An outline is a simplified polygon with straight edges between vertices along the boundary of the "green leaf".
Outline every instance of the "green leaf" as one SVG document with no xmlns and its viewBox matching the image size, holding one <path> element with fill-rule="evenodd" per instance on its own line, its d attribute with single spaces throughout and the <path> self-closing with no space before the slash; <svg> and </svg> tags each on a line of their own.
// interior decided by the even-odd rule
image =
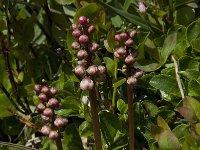
<svg viewBox="0 0 200 150">
<path fill-rule="evenodd" d="M 181 148 L 181 143 L 180 145 L 179 141 L 175 135 L 170 131 L 168 130 L 166 130 L 160 134 L 160 137 L 158 141 L 158 145 L 160 150 L 173 150 L 171 149 L 176 150 L 180 150 Z"/>
<path fill-rule="evenodd" d="M 189 7 L 184 7 L 182 8 L 177 10 L 177 23 L 182 25 L 186 25 L 191 22 L 192 22 L 195 16 L 195 11 L 194 13 L 193 8 Z"/>
<path fill-rule="evenodd" d="M 93 133 L 92 124 L 90 122 L 84 121 L 79 127 L 79 132 L 81 136 L 86 136 L 84 137 L 91 136 Z"/>
<path fill-rule="evenodd" d="M 148 101 L 143 101 L 142 104 L 144 105 L 145 109 L 148 113 L 149 114 L 151 114 L 149 115 L 155 117 L 159 112 L 159 108 L 155 105 L 152 103 Z"/>
<path fill-rule="evenodd" d="M 79 99 L 76 98 L 78 97 L 72 96 L 68 96 L 61 101 L 63 108 L 68 109 L 77 110 L 78 111 L 80 107 L 80 103 L 81 104 Z"/>
<path fill-rule="evenodd" d="M 55 0 L 58 4 L 65 5 L 69 5 L 73 3 L 75 1 L 73 0 Z"/>
<path fill-rule="evenodd" d="M 115 83 L 114 83 L 113 87 L 116 88 L 120 87 L 126 80 L 126 78 L 124 78 L 119 81 Z"/>
<path fill-rule="evenodd" d="M 191 80 L 190 82 L 189 80 L 188 87 L 189 95 L 192 96 L 196 97 L 200 97 L 200 92 L 199 94 L 200 88 L 200 83 L 196 80 Z"/>
<path fill-rule="evenodd" d="M 174 94 L 178 95 L 176 94 L 180 95 L 180 91 L 179 90 L 178 85 L 175 78 L 167 75 L 157 75 L 153 77 L 150 81 L 150 85 L 162 91 L 163 91 L 168 94 Z"/>
<path fill-rule="evenodd" d="M 185 71 L 187 69 L 192 69 L 198 71 L 199 71 L 199 62 L 197 61 L 193 58 L 189 56 L 183 56 L 185 57 L 181 57 L 178 61 L 179 67 L 181 71 Z"/>
<path fill-rule="evenodd" d="M 80 16 L 85 16 L 89 18 L 91 18 L 95 17 L 95 16 L 99 9 L 99 6 L 95 3 L 90 3 L 84 6 L 79 9 L 78 10 L 75 15 L 74 18 L 74 22 L 77 22 Z"/>
<path fill-rule="evenodd" d="M 191 45 L 194 50 L 198 52 L 200 52 L 200 38 L 196 38 L 198 39 L 192 39 L 191 41 Z"/>
<path fill-rule="evenodd" d="M 175 135 L 179 140 L 184 139 L 184 136 L 185 132 L 188 132 L 189 125 L 185 124 L 181 124 L 177 126 L 172 130 Z"/>
<path fill-rule="evenodd" d="M 81 138 L 79 134 L 78 130 L 75 124 L 68 124 L 64 132 L 64 139 L 62 143 L 63 143 L 63 148 L 64 146 L 65 150 L 80 150 L 84 149 L 82 143 Z"/>
<path fill-rule="evenodd" d="M 104 57 L 103 59 L 106 65 L 107 70 L 109 75 L 112 76 L 114 76 L 114 71 L 115 73 L 114 69 L 115 71 L 115 65 L 114 60 L 108 57 Z"/>
<path fill-rule="evenodd" d="M 184 77 L 185 77 L 190 81 L 191 80 L 195 80 L 199 78 L 200 76 L 200 72 L 192 69 L 187 69 L 184 71 L 180 71 L 179 74 L 183 76 Z"/>
<path fill-rule="evenodd" d="M 171 130 L 168 125 L 162 117 L 158 116 L 157 118 L 157 122 L 158 126 L 162 127 L 163 129 L 171 131 Z"/>
<path fill-rule="evenodd" d="M 115 38 L 114 40 L 115 33 L 115 29 L 113 28 L 111 28 L 108 33 L 107 36 L 107 38 L 108 46 L 113 50 L 111 51 L 112 53 L 115 46 Z"/>
<path fill-rule="evenodd" d="M 117 102 L 117 107 L 120 112 L 120 114 L 124 114 L 127 113 L 128 109 L 128 105 L 121 99 L 120 98 Z"/>
<path fill-rule="evenodd" d="M 199 37 L 200 37 L 200 19 L 198 19 L 198 20 L 190 24 L 187 29 L 187 35 L 188 41 L 190 41 Z"/>
</svg>

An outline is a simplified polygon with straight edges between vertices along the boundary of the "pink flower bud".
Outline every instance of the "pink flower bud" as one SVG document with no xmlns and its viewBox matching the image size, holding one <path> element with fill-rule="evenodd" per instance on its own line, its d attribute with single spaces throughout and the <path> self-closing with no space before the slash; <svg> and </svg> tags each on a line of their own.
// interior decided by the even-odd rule
<svg viewBox="0 0 200 150">
<path fill-rule="evenodd" d="M 50 98 L 48 102 L 48 107 L 55 108 L 59 106 L 59 101 L 55 98 Z"/>
<path fill-rule="evenodd" d="M 134 38 L 135 37 L 137 33 L 136 30 L 133 30 L 129 32 L 129 36 L 132 38 Z"/>
<path fill-rule="evenodd" d="M 90 20 L 91 19 L 87 18 L 87 24 L 90 24 Z"/>
<path fill-rule="evenodd" d="M 51 119 L 50 118 L 44 115 L 41 115 L 42 120 L 46 122 L 47 122 Z"/>
<path fill-rule="evenodd" d="M 127 39 L 129 40 L 125 41 L 125 46 L 130 47 L 133 45 L 134 41 L 131 39 Z"/>
<path fill-rule="evenodd" d="M 95 31 L 95 27 L 92 25 L 91 24 L 88 28 L 88 33 L 91 33 Z"/>
<path fill-rule="evenodd" d="M 78 59 L 85 59 L 89 56 L 88 55 L 87 51 L 83 50 L 79 50 L 81 51 L 78 51 L 77 56 Z"/>
<path fill-rule="evenodd" d="M 80 44 L 79 43 L 75 41 L 75 42 L 72 43 L 71 47 L 76 50 L 80 49 Z"/>
<path fill-rule="evenodd" d="M 55 96 L 57 93 L 57 89 L 53 87 L 51 87 L 49 91 L 49 93 L 52 95 L 50 96 Z"/>
<path fill-rule="evenodd" d="M 131 85 L 135 85 L 137 83 L 137 79 L 134 77 L 132 76 L 127 79 L 127 84 Z"/>
<path fill-rule="evenodd" d="M 81 16 L 80 18 L 79 16 L 78 23 L 82 25 L 86 25 L 88 22 L 89 21 L 87 17 L 83 16 Z"/>
<path fill-rule="evenodd" d="M 145 73 L 141 70 L 139 69 L 138 68 L 134 74 L 134 77 L 138 79 L 139 78 L 141 78 L 144 74 Z"/>
<path fill-rule="evenodd" d="M 47 86 L 43 86 L 41 90 L 42 93 L 47 94 L 49 93 L 49 88 Z"/>
<path fill-rule="evenodd" d="M 117 51 L 117 53 L 118 53 L 120 57 L 124 57 L 126 54 L 126 49 L 124 47 L 120 47 Z"/>
<path fill-rule="evenodd" d="M 125 59 L 125 63 L 130 65 L 134 63 L 135 61 L 135 57 L 134 59 L 133 55 L 128 55 Z"/>
<path fill-rule="evenodd" d="M 96 65 L 91 65 L 93 66 L 89 66 L 87 70 L 87 73 L 92 76 L 96 74 L 97 74 L 98 70 Z"/>
<path fill-rule="evenodd" d="M 84 60 L 79 60 L 78 63 L 79 65 L 84 67 L 85 66 L 86 66 L 88 62 L 87 61 L 83 59 Z"/>
<path fill-rule="evenodd" d="M 49 138 L 53 140 L 57 140 L 59 137 L 59 135 L 57 131 L 53 130 L 51 130 L 49 134 Z"/>
<path fill-rule="evenodd" d="M 102 65 L 98 66 L 99 74 L 105 74 L 106 72 L 106 67 L 104 66 L 100 66 Z"/>
<path fill-rule="evenodd" d="M 144 13 L 146 12 L 146 8 L 144 4 L 145 3 L 139 2 L 138 5 L 139 12 Z"/>
<path fill-rule="evenodd" d="M 117 53 L 119 52 L 115 51 L 114 54 L 115 57 L 120 58 L 122 57 Z"/>
<path fill-rule="evenodd" d="M 90 46 L 90 51 L 96 52 L 99 48 L 99 44 L 95 43 L 92 43 L 91 48 Z"/>
<path fill-rule="evenodd" d="M 86 44 L 90 41 L 89 40 L 88 36 L 83 34 L 83 36 L 82 34 L 79 38 L 79 42 L 82 44 Z"/>
<path fill-rule="evenodd" d="M 89 78 L 85 78 L 81 80 L 83 81 L 80 82 L 80 88 L 85 91 L 89 91 L 93 89 L 94 87 L 94 82 Z"/>
<path fill-rule="evenodd" d="M 46 108 L 44 104 L 43 103 L 39 103 L 36 108 L 36 110 L 41 112 L 44 111 L 45 107 Z"/>
<path fill-rule="evenodd" d="M 43 111 L 43 115 L 48 117 L 52 117 L 54 114 L 53 110 L 51 108 L 47 108 Z"/>
<path fill-rule="evenodd" d="M 35 92 L 38 92 L 36 93 L 40 92 L 41 88 L 41 85 L 40 84 L 36 84 L 34 87 Z"/>
<path fill-rule="evenodd" d="M 40 100 L 43 102 L 47 101 L 47 97 L 46 94 L 42 93 L 41 94 L 40 93 L 38 97 L 39 99 Z"/>
<path fill-rule="evenodd" d="M 40 130 L 43 135 L 48 136 L 51 130 L 49 126 L 45 125 L 40 129 L 42 130 Z"/>
<path fill-rule="evenodd" d="M 121 34 L 120 32 L 120 37 L 122 40 L 126 40 L 128 37 L 127 33 L 123 32 Z"/>
<path fill-rule="evenodd" d="M 73 30 L 76 30 L 78 28 L 76 24 L 72 24 L 71 26 Z"/>
<path fill-rule="evenodd" d="M 121 37 L 118 33 L 116 36 L 115 34 L 115 40 L 117 41 L 121 41 L 122 38 Z"/>
<path fill-rule="evenodd" d="M 83 66 L 79 65 L 74 69 L 75 74 L 79 76 L 81 76 L 85 74 L 85 70 Z"/>
<path fill-rule="evenodd" d="M 64 127 L 67 123 L 68 121 L 67 120 L 62 118 L 63 117 L 59 117 L 55 119 L 54 124 L 56 127 L 60 128 Z"/>
<path fill-rule="evenodd" d="M 81 32 L 81 31 L 77 29 L 73 31 L 72 34 L 73 36 L 78 38 L 79 37 L 80 37 L 82 33 Z"/>
</svg>

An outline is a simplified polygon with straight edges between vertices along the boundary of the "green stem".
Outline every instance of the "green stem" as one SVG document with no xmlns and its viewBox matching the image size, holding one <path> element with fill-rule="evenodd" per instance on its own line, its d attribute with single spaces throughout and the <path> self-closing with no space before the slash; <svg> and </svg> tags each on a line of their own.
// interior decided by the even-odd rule
<svg viewBox="0 0 200 150">
<path fill-rule="evenodd" d="M 113 80 L 114 84 L 117 82 L 117 77 L 118 69 L 117 71 L 118 67 L 118 58 L 114 57 L 114 62 L 115 66 L 114 73 L 114 82 Z M 114 88 L 113 91 L 112 104 L 112 110 L 115 110 L 116 104 L 116 100 L 117 88 Z"/>
<path fill-rule="evenodd" d="M 96 88 L 96 84 L 93 89 L 89 92 L 90 101 L 91 109 L 91 113 L 93 126 L 94 136 L 95 140 L 96 150 L 101 150 L 101 142 L 100 127 L 99 120 L 98 111 L 97 106 L 98 108 L 97 101 L 97 94 L 95 86 Z"/>
<path fill-rule="evenodd" d="M 134 146 L 135 146 L 134 143 L 135 145 L 134 141 L 135 143 L 134 138 L 134 114 L 133 99 L 133 85 L 131 85 L 127 84 L 127 89 L 128 105 L 128 112 L 129 128 L 129 150 L 133 150 L 135 149 Z M 127 80 L 131 75 L 131 69 L 127 64 Z"/>
</svg>

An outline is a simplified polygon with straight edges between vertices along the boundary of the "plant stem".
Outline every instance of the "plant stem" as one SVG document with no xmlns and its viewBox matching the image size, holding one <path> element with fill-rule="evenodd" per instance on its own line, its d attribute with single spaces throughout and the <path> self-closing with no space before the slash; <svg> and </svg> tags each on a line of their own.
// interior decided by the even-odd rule
<svg viewBox="0 0 200 150">
<path fill-rule="evenodd" d="M 57 150 L 63 150 L 61 138 L 59 138 L 56 140 L 56 144 Z"/>
<path fill-rule="evenodd" d="M 127 89 L 128 105 L 128 112 L 129 128 L 129 150 L 132 150 L 136 149 L 134 147 L 134 115 L 133 100 L 133 85 L 131 85 L 127 84 Z M 131 75 L 131 69 L 127 64 L 127 80 Z"/>
<path fill-rule="evenodd" d="M 178 85 L 182 98 L 186 97 L 184 95 L 183 84 L 182 86 L 180 75 L 178 73 L 179 69 L 178 68 L 178 64 L 174 56 L 173 55 L 171 56 L 174 63 L 175 69 L 176 78 Z"/>
<path fill-rule="evenodd" d="M 173 16 L 173 8 L 174 10 L 173 5 L 173 0 L 169 0 L 169 20 L 171 25 L 174 19 Z"/>
<path fill-rule="evenodd" d="M 117 77 L 118 69 L 117 71 L 118 67 L 118 58 L 114 57 L 115 70 L 114 71 L 114 82 L 113 80 L 114 84 L 117 82 Z M 112 108 L 113 112 L 114 112 L 116 105 L 115 107 L 116 103 L 116 100 L 117 88 L 114 88 L 113 91 L 112 104 Z"/>
<path fill-rule="evenodd" d="M 97 105 L 97 95 L 95 85 L 94 88 L 89 92 L 90 100 L 91 107 L 91 111 L 93 126 L 94 136 L 95 140 L 96 150 L 101 150 L 101 143 L 100 128 L 99 119 Z"/>
</svg>

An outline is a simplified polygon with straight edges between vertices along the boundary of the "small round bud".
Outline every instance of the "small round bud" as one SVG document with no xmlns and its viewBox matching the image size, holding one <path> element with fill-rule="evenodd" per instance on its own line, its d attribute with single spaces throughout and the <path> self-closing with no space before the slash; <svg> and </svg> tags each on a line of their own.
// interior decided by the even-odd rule
<svg viewBox="0 0 200 150">
<path fill-rule="evenodd" d="M 99 49 L 99 44 L 95 43 L 92 43 L 91 48 L 90 46 L 90 51 L 95 52 Z"/>
<path fill-rule="evenodd" d="M 73 30 L 76 30 L 78 28 L 77 25 L 78 24 L 72 24 L 71 26 Z"/>
<path fill-rule="evenodd" d="M 132 38 L 134 38 L 136 36 L 137 32 L 134 30 L 133 30 L 129 32 L 129 36 Z"/>
<path fill-rule="evenodd" d="M 73 36 L 78 38 L 79 37 L 80 37 L 82 33 L 81 32 L 81 31 L 77 29 L 73 31 L 72 34 Z"/>
<path fill-rule="evenodd" d="M 80 82 L 80 88 L 85 91 L 89 91 L 93 89 L 94 87 L 94 82 L 89 78 L 85 78 L 81 80 L 83 81 Z"/>
<path fill-rule="evenodd" d="M 90 24 L 90 20 L 91 19 L 87 18 L 87 24 Z"/>
<path fill-rule="evenodd" d="M 116 36 L 115 34 L 115 40 L 117 41 L 121 41 L 121 37 L 118 33 Z"/>
<path fill-rule="evenodd" d="M 139 69 L 138 68 L 134 74 L 134 77 L 138 79 L 139 78 L 141 78 L 144 74 L 145 73 L 141 70 Z"/>
<path fill-rule="evenodd" d="M 52 117 L 54 114 L 53 110 L 51 108 L 47 108 L 43 111 L 43 115 L 48 117 Z"/>
<path fill-rule="evenodd" d="M 78 23 L 82 25 L 86 25 L 88 22 L 89 21 L 87 17 L 83 16 L 81 16 L 80 18 L 79 16 Z"/>
<path fill-rule="evenodd" d="M 80 76 L 84 75 L 85 71 L 84 67 L 80 65 L 78 66 L 74 69 L 75 74 L 79 76 Z"/>
<path fill-rule="evenodd" d="M 52 95 L 50 96 L 55 96 L 57 93 L 57 89 L 53 87 L 52 86 L 49 90 L 49 93 Z"/>
<path fill-rule="evenodd" d="M 38 92 L 36 93 L 40 92 L 41 88 L 41 85 L 40 84 L 36 84 L 34 87 L 35 92 Z"/>
<path fill-rule="evenodd" d="M 146 12 L 146 8 L 144 4 L 145 3 L 139 2 L 138 5 L 139 12 L 144 13 Z"/>
<path fill-rule="evenodd" d="M 106 72 L 106 67 L 101 65 L 99 66 L 98 67 L 99 73 L 101 74 L 105 74 Z"/>
<path fill-rule="evenodd" d="M 37 105 L 36 110 L 41 112 L 44 111 L 45 107 L 46 108 L 44 104 L 42 103 L 41 103 Z"/>
<path fill-rule="evenodd" d="M 47 101 L 47 97 L 46 94 L 42 93 L 41 92 L 38 96 L 39 100 L 41 100 L 43 102 Z"/>
<path fill-rule="evenodd" d="M 97 74 L 98 70 L 96 65 L 91 65 L 93 66 L 89 66 L 87 70 L 87 73 L 92 76 L 96 74 Z"/>
<path fill-rule="evenodd" d="M 55 98 L 50 98 L 48 102 L 48 107 L 55 108 L 59 106 L 59 101 Z"/>
<path fill-rule="evenodd" d="M 115 51 L 114 54 L 115 57 L 120 58 L 122 57 L 117 53 L 119 52 Z"/>
<path fill-rule="evenodd" d="M 126 54 L 126 49 L 124 47 L 120 47 L 117 51 L 117 53 L 118 53 L 120 57 L 124 57 Z"/>
<path fill-rule="evenodd" d="M 132 85 L 133 85 L 137 83 L 137 79 L 134 77 L 132 76 L 127 79 L 127 84 Z"/>
<path fill-rule="evenodd" d="M 49 138 L 53 140 L 57 140 L 59 137 L 59 135 L 57 131 L 53 130 L 51 130 L 49 134 Z"/>
<path fill-rule="evenodd" d="M 60 128 L 64 127 L 67 123 L 68 122 L 67 119 L 63 119 L 62 117 L 59 117 L 55 119 L 54 124 L 56 127 Z"/>
<path fill-rule="evenodd" d="M 91 24 L 88 28 L 88 33 L 91 33 L 95 31 L 95 27 L 92 25 Z"/>
<path fill-rule="evenodd" d="M 86 66 L 88 62 L 87 61 L 83 59 L 84 60 L 79 60 L 78 63 L 79 65 L 84 67 L 85 66 Z"/>
<path fill-rule="evenodd" d="M 83 50 L 79 50 L 81 51 L 78 51 L 77 56 L 78 59 L 85 59 L 89 56 L 88 55 L 87 51 Z"/>
<path fill-rule="evenodd" d="M 128 55 L 125 59 L 125 63 L 131 65 L 129 64 L 133 64 L 135 61 L 135 57 L 134 59 L 133 55 Z"/>
<path fill-rule="evenodd" d="M 120 37 L 122 40 L 126 40 L 128 37 L 127 33 L 123 32 L 121 34 L 120 32 Z"/>
<path fill-rule="evenodd" d="M 49 126 L 45 125 L 40 129 L 42 130 L 40 130 L 43 135 L 48 136 L 51 130 Z"/>
<path fill-rule="evenodd" d="M 79 37 L 79 42 L 82 44 L 87 44 L 89 41 L 89 39 L 87 35 L 84 34 Z"/>
<path fill-rule="evenodd" d="M 42 93 L 47 94 L 49 93 L 49 88 L 47 86 L 43 86 L 41 90 Z"/>
<path fill-rule="evenodd" d="M 75 41 L 75 42 L 72 43 L 71 47 L 75 50 L 81 49 L 80 48 L 80 44 L 79 43 Z"/>
<path fill-rule="evenodd" d="M 50 118 L 44 115 L 41 115 L 42 120 L 46 122 L 47 122 L 51 119 Z"/>
<path fill-rule="evenodd" d="M 130 47 L 133 45 L 134 41 L 131 39 L 127 39 L 129 40 L 125 41 L 125 46 Z"/>
</svg>

